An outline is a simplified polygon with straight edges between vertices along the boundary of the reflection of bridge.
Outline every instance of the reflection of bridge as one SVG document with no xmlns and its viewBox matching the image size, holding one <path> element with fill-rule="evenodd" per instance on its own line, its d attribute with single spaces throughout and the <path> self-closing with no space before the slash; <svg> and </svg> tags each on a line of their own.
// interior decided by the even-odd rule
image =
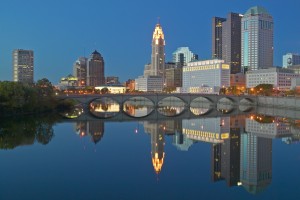
<svg viewBox="0 0 300 200">
<path fill-rule="evenodd" d="M 124 103 L 128 100 L 133 99 L 136 97 L 144 97 L 148 99 L 153 102 L 154 106 L 157 107 L 160 101 L 168 97 L 176 97 L 181 100 L 189 107 L 192 101 L 202 96 L 202 100 L 206 101 L 212 105 L 215 105 L 219 103 L 225 104 L 238 105 L 245 104 L 254 106 L 257 105 L 257 96 L 248 96 L 244 95 L 240 96 L 230 95 L 203 94 L 185 93 L 170 93 L 172 94 L 164 93 L 141 93 L 137 94 L 98 94 L 76 95 L 63 95 L 56 97 L 61 100 L 68 99 L 72 99 L 76 100 L 81 103 L 86 104 L 86 105 L 97 99 L 105 97 L 115 100 L 122 108 Z"/>
<path fill-rule="evenodd" d="M 209 109 L 202 115 L 195 115 L 189 108 L 185 108 L 185 110 L 181 113 L 177 115 L 173 116 L 166 116 L 162 114 L 156 109 L 153 110 L 150 114 L 143 117 L 134 117 L 130 116 L 123 111 L 117 112 L 113 117 L 107 118 L 98 118 L 96 117 L 88 111 L 87 111 L 76 118 L 70 119 L 67 121 L 80 121 L 84 120 L 93 121 L 95 120 L 108 121 L 153 121 L 168 120 L 173 119 L 171 120 L 182 119 L 187 119 L 204 118 L 208 118 L 223 117 L 227 116 L 245 114 L 239 107 L 229 107 L 228 105 L 224 105 L 222 106 L 218 106 L 214 108 L 213 107 Z M 247 111 L 251 112 L 255 110 L 255 107 L 251 107 L 249 106 Z"/>
</svg>

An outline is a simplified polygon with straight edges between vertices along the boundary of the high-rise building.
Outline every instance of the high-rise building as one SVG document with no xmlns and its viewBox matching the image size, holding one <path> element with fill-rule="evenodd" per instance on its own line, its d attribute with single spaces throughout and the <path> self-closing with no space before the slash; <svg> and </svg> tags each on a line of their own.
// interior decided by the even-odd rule
<svg viewBox="0 0 300 200">
<path fill-rule="evenodd" d="M 28 83 L 33 83 L 34 81 L 34 54 L 32 50 L 15 49 L 12 54 L 13 58 L 13 81 L 17 82 Z"/>
<path fill-rule="evenodd" d="M 222 22 L 226 21 L 226 19 L 224 18 L 217 17 L 213 17 L 212 20 L 212 58 L 215 59 L 222 59 Z"/>
<path fill-rule="evenodd" d="M 241 21 L 242 15 L 237 13 L 229 13 L 226 20 L 222 24 L 222 59 L 223 59 L 225 63 L 230 65 L 230 71 L 231 74 L 235 74 L 241 72 Z"/>
<path fill-rule="evenodd" d="M 298 54 L 290 53 L 286 53 L 288 54 L 283 55 L 283 68 L 285 68 L 295 65 L 299 65 L 300 63 L 300 55 Z"/>
<path fill-rule="evenodd" d="M 88 59 L 84 57 L 81 57 L 77 59 L 73 65 L 73 76 L 77 78 L 78 80 L 78 86 L 86 86 L 87 82 L 87 61 Z"/>
<path fill-rule="evenodd" d="M 257 6 L 249 8 L 242 18 L 241 31 L 242 36 L 241 37 L 241 47 L 242 55 L 241 59 L 243 72 L 250 70 L 255 70 L 268 68 L 273 66 L 273 18 L 264 8 Z"/>
<path fill-rule="evenodd" d="M 165 43 L 164 34 L 162 28 L 160 24 L 158 23 L 155 28 L 154 33 L 153 31 L 152 46 L 151 63 L 150 67 L 150 71 L 149 75 L 154 76 L 164 76 L 165 55 L 165 49 L 164 51 Z"/>
<path fill-rule="evenodd" d="M 87 86 L 98 86 L 103 85 L 105 84 L 104 67 L 104 60 L 100 53 L 95 50 L 91 55 L 89 59 L 88 58 L 87 69 Z"/>
<path fill-rule="evenodd" d="M 185 66 L 186 64 L 187 63 L 193 61 L 198 60 L 198 55 L 193 53 L 193 52 L 189 50 L 189 47 L 180 47 L 175 51 L 173 52 L 172 57 L 173 55 L 172 62 L 174 62 L 179 67 Z"/>
</svg>

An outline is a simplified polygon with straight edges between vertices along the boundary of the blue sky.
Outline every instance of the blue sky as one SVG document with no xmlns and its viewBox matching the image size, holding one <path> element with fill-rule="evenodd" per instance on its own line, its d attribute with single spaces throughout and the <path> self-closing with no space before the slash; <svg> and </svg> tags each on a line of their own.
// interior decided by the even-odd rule
<svg viewBox="0 0 300 200">
<path fill-rule="evenodd" d="M 60 78 L 72 73 L 72 65 L 77 58 L 84 55 L 88 57 L 96 49 L 101 53 L 105 61 L 105 76 L 119 76 L 121 81 L 134 78 L 143 74 L 144 65 L 150 61 L 151 55 L 151 44 L 152 34 L 159 15 L 166 41 L 166 60 L 171 62 L 172 52 L 181 46 L 187 46 L 202 59 L 211 58 L 211 18 L 215 16 L 226 17 L 228 12 L 245 13 L 249 7 L 258 5 L 265 7 L 274 18 L 274 64 L 282 66 L 282 55 L 288 52 L 300 53 L 300 11 L 300 0 L 213 0 L 207 1 L 201 0 L 154 0 L 150 1 L 146 0 L 41 0 L 1 0 L 0 5 L 0 81 L 12 79 L 12 50 L 18 48 L 35 50 L 35 80 L 47 77 L 53 84 L 57 84 Z"/>
</svg>

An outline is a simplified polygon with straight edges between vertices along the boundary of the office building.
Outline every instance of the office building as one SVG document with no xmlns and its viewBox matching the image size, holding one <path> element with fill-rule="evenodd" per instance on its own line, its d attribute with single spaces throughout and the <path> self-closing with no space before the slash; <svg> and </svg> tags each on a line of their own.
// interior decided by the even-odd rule
<svg viewBox="0 0 300 200">
<path fill-rule="evenodd" d="M 222 22 L 222 50 L 222 55 L 221 59 L 223 59 L 225 63 L 230 65 L 231 74 L 241 73 L 241 21 L 242 15 L 237 13 L 229 13 L 227 16 L 226 21 Z"/>
<path fill-rule="evenodd" d="M 13 81 L 15 82 L 19 82 L 26 83 L 30 84 L 34 82 L 34 54 L 32 50 L 31 50 L 15 49 L 12 54 L 13 58 Z"/>
<path fill-rule="evenodd" d="M 221 88 L 225 88 L 230 86 L 230 68 L 228 64 L 225 64 L 223 60 L 213 59 L 215 60 L 210 60 L 196 61 L 187 63 L 187 66 L 183 66 L 182 77 L 182 85 L 181 92 L 186 93 L 213 93 L 218 94 Z"/>
<path fill-rule="evenodd" d="M 172 62 L 176 63 L 177 68 L 178 67 L 181 67 L 186 65 L 186 63 L 193 61 L 198 60 L 198 55 L 193 53 L 193 52 L 189 50 L 189 47 L 179 47 L 174 53 L 173 51 L 172 58 Z"/>
<path fill-rule="evenodd" d="M 161 76 L 141 76 L 136 79 L 135 80 L 135 90 L 147 92 L 161 92 L 163 89 L 163 80 Z"/>
<path fill-rule="evenodd" d="M 78 80 L 78 86 L 86 86 L 87 78 L 87 61 L 88 59 L 84 57 L 81 57 L 77 59 L 73 65 L 73 76 L 77 78 Z"/>
<path fill-rule="evenodd" d="M 106 80 L 105 83 L 110 85 L 115 84 L 120 84 L 119 79 L 119 77 L 113 76 L 109 76 L 104 79 Z"/>
<path fill-rule="evenodd" d="M 241 46 L 242 56 L 241 60 L 242 66 L 242 71 L 245 72 L 249 70 L 253 70 L 264 69 L 271 67 L 273 67 L 273 18 L 265 9 L 261 7 L 256 6 L 249 8 L 242 18 L 241 37 Z"/>
<path fill-rule="evenodd" d="M 104 65 L 104 60 L 100 53 L 95 50 L 91 55 L 87 63 L 87 86 L 98 86 L 103 85 L 105 84 Z"/>
<path fill-rule="evenodd" d="M 299 65 L 300 63 L 300 55 L 298 54 L 290 53 L 286 53 L 288 54 L 283 55 L 283 65 L 282 63 L 283 68 L 287 68 L 292 66 L 295 65 Z"/>
<path fill-rule="evenodd" d="M 182 87 L 182 68 L 170 68 L 165 70 L 165 86 L 168 87 Z"/>
<path fill-rule="evenodd" d="M 289 69 L 282 68 L 278 68 L 272 67 L 274 68 L 256 70 L 248 71 L 246 73 L 246 87 L 249 88 L 253 88 L 260 84 L 272 84 L 274 89 L 281 90 L 289 90 L 291 87 L 291 79 L 294 78 L 300 77 L 300 74 L 295 74 L 293 70 Z"/>
<path fill-rule="evenodd" d="M 226 19 L 226 18 L 217 17 L 213 17 L 212 20 L 212 58 L 215 59 L 222 59 L 222 23 L 227 20 Z"/>
</svg>

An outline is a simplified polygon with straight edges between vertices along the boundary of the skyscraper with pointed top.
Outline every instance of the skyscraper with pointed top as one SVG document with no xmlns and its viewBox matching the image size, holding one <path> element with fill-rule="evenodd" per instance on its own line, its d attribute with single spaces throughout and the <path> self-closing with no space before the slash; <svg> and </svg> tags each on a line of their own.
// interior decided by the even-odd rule
<svg viewBox="0 0 300 200">
<path fill-rule="evenodd" d="M 159 22 L 156 25 L 153 33 L 152 44 L 151 64 L 147 67 L 148 69 L 145 68 L 144 75 L 147 76 L 164 76 L 165 56 L 165 43 L 164 34 L 161 26 Z"/>
</svg>

